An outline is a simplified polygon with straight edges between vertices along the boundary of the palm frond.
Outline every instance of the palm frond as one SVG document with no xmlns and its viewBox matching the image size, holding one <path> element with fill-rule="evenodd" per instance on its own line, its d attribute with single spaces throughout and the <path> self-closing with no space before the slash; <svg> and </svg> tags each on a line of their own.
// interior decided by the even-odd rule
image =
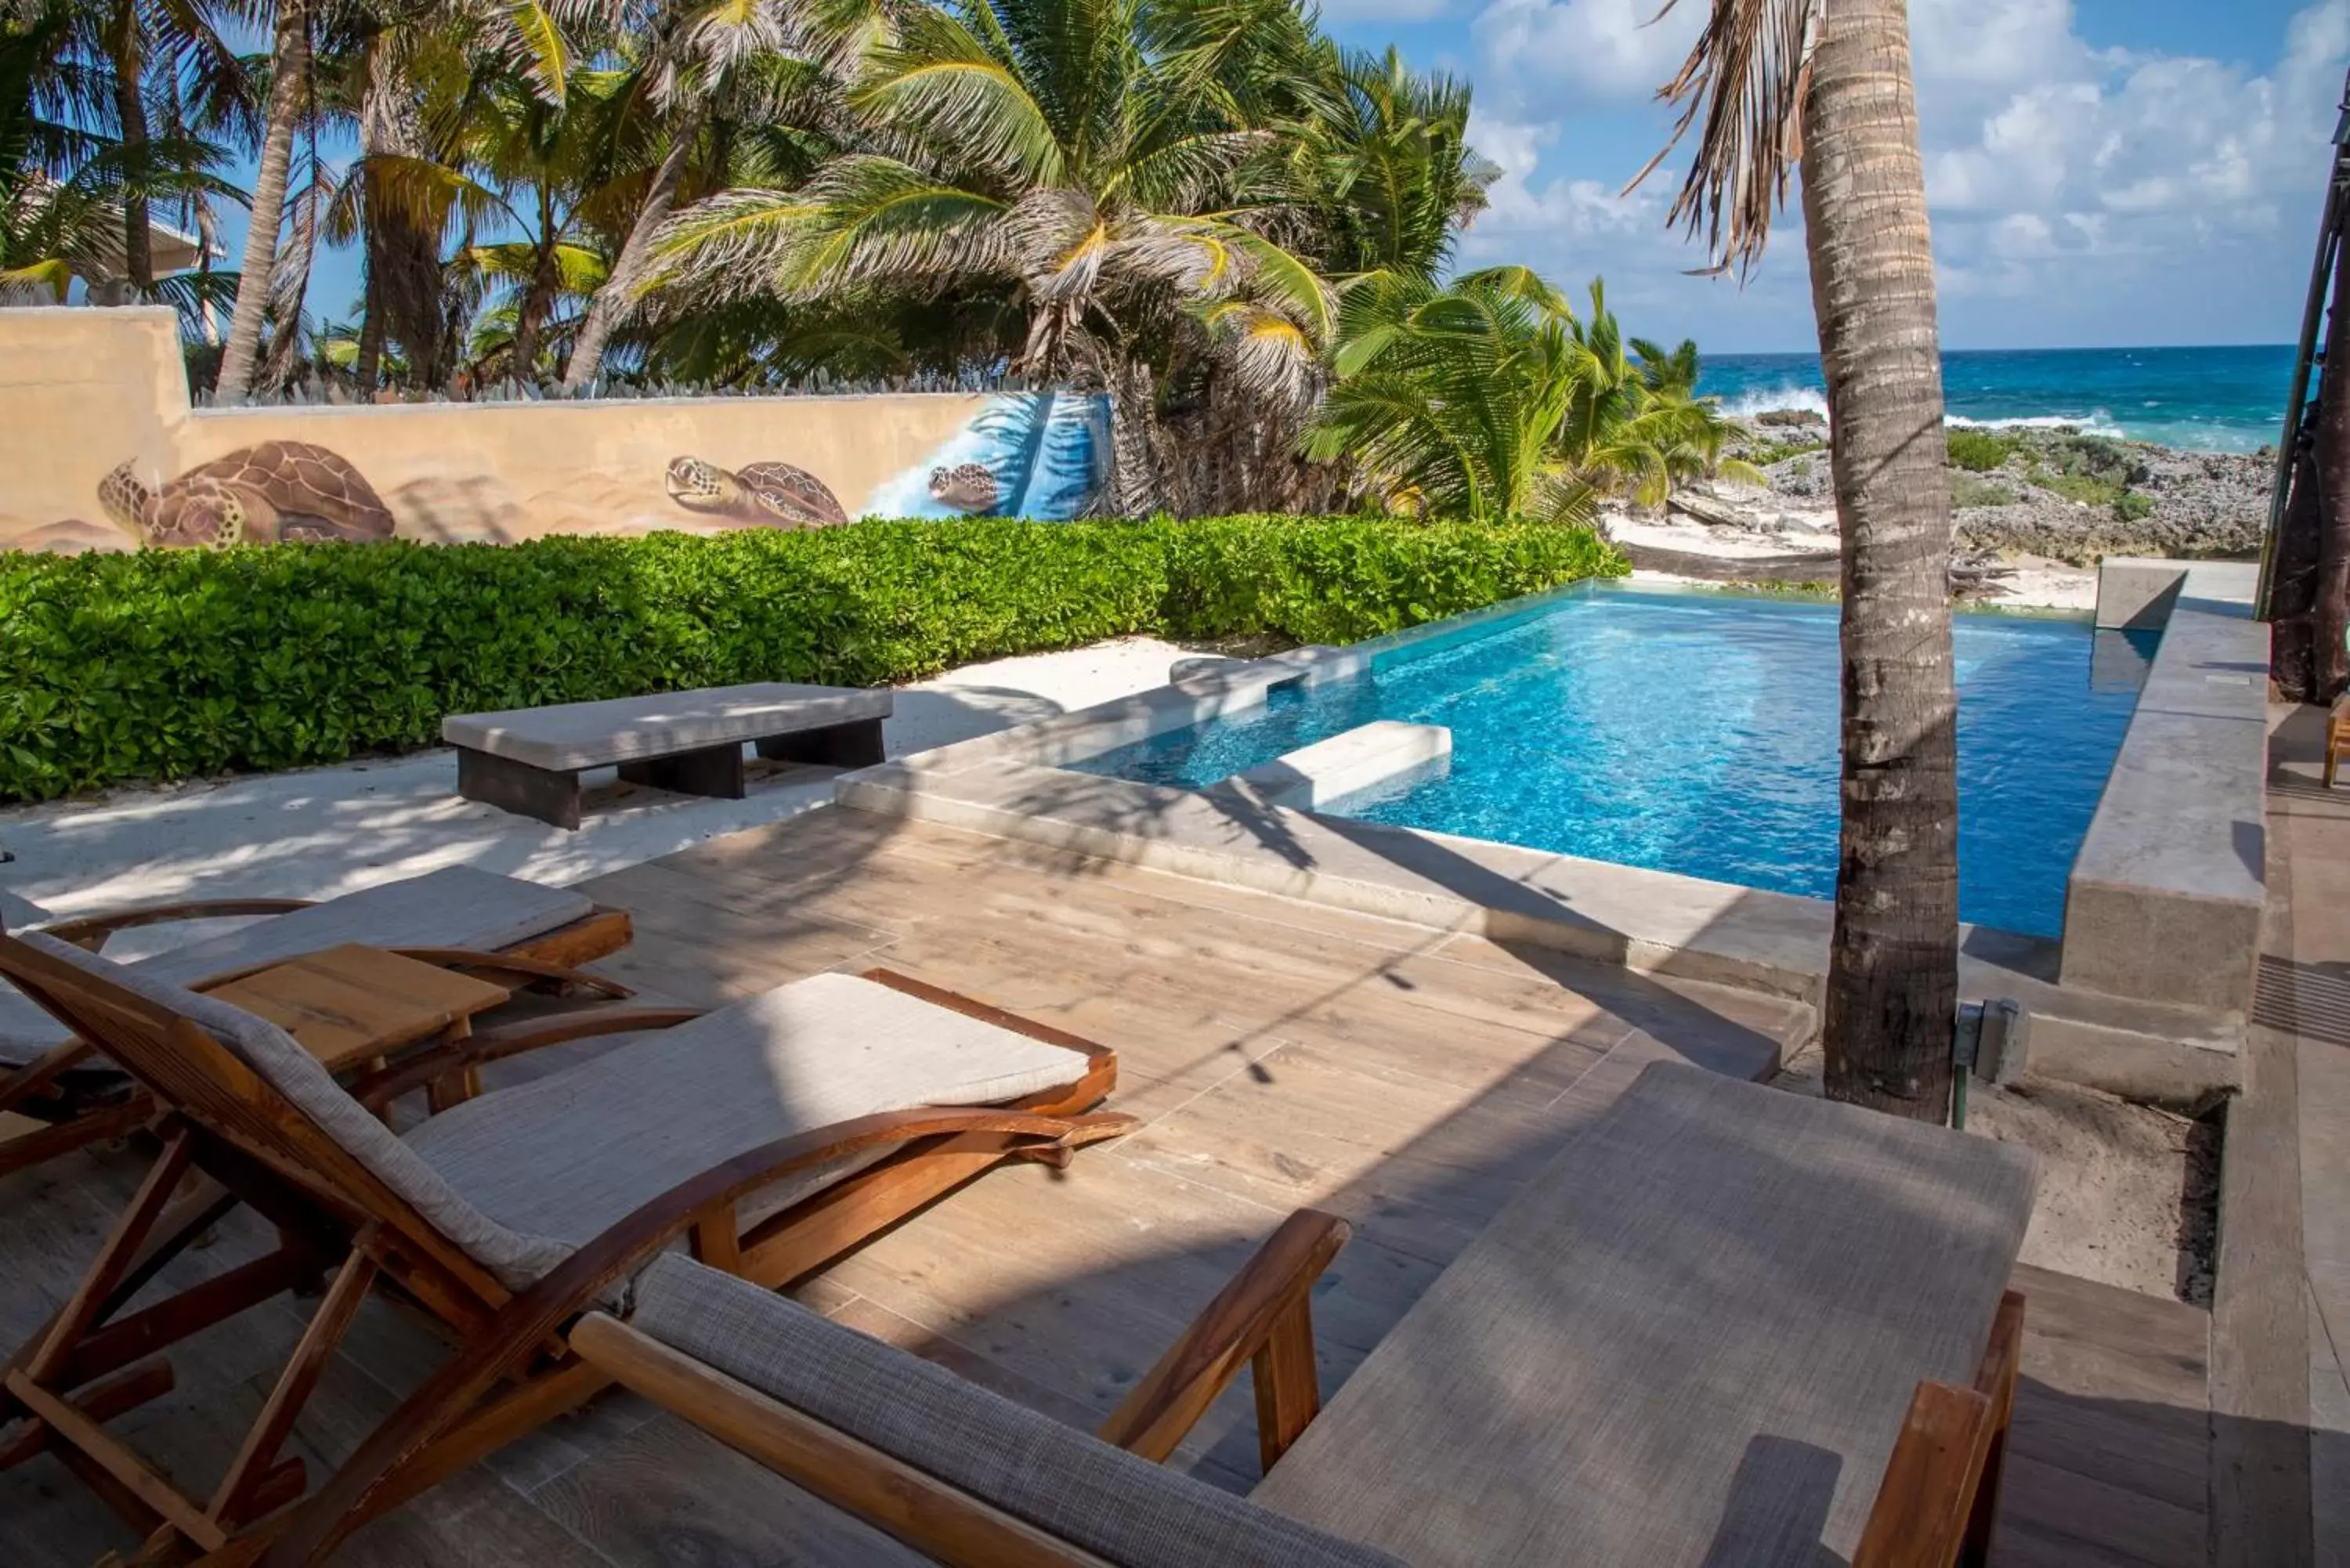
<svg viewBox="0 0 2350 1568">
<path fill-rule="evenodd" d="M 902 121 L 963 162 L 1024 182 L 1057 184 L 1066 173 L 1063 151 L 1046 115 L 1017 72 L 955 18 L 926 7 L 907 18 L 895 41 L 874 51 L 866 76 L 849 94 L 850 107 L 877 119 Z"/>
<path fill-rule="evenodd" d="M 1626 188 L 1639 185 L 1695 127 L 1700 130 L 1688 172 L 1669 213 L 1669 222 L 1704 237 L 1715 270 L 1748 270 L 1762 253 L 1774 214 L 1785 202 L 1790 171 L 1801 157 L 1801 110 L 1823 0 L 1711 0 L 1708 23 L 1678 75 L 1658 95 L 1682 109 L 1669 141 Z"/>
</svg>

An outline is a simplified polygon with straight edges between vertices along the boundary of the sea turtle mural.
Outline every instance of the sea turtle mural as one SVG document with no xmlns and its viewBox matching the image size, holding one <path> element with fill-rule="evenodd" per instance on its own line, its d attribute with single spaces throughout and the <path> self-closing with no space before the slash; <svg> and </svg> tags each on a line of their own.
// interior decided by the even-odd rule
<svg viewBox="0 0 2350 1568">
<path fill-rule="evenodd" d="M 1000 500 L 1001 487 L 993 472 L 983 462 L 968 462 L 950 466 L 935 466 L 931 472 L 928 483 L 931 496 L 943 505 L 962 513 L 976 514 L 993 511 Z"/>
<path fill-rule="evenodd" d="M 732 472 L 696 456 L 681 456 L 672 460 L 665 472 L 665 485 L 671 499 L 688 510 L 773 527 L 812 528 L 839 524 L 848 521 L 842 506 L 827 484 L 801 468 L 780 462 L 760 462 Z"/>
<path fill-rule="evenodd" d="M 302 441 L 273 441 L 237 451 L 188 471 L 155 491 L 149 490 L 128 462 L 110 472 L 98 485 L 99 501 L 115 523 L 158 548 L 224 548 L 239 544 L 382 540 L 394 534 L 393 515 L 353 464 L 329 449 Z"/>
</svg>

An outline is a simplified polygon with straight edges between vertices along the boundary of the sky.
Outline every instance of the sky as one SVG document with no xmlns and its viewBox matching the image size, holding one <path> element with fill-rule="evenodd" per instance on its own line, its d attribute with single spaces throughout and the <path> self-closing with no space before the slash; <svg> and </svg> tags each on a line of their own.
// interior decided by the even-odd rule
<svg viewBox="0 0 2350 1568">
<path fill-rule="evenodd" d="M 1910 0 L 1912 38 L 1945 347 L 1979 348 L 2284 342 L 2297 336 L 2350 43 L 2350 0 Z M 1399 45 L 1416 65 L 1446 68 L 1474 85 L 1471 143 L 1505 171 L 1458 253 L 1461 266 L 1524 262 L 1573 288 L 1599 275 L 1626 328 L 1657 338 L 1692 337 L 1715 354 L 1814 348 L 1799 208 L 1774 223 L 1770 251 L 1750 279 L 1690 277 L 1708 258 L 1664 221 L 1683 165 L 1671 161 L 1629 196 L 1622 187 L 1669 139 L 1672 114 L 1653 97 L 1686 55 L 1706 13 L 1705 0 L 1683 0 L 1651 25 L 1659 0 L 1322 0 L 1325 26 L 1350 46 Z"/>
<path fill-rule="evenodd" d="M 1911 0 L 1912 34 L 1945 347 L 1976 348 L 2284 342 L 2296 337 L 2350 42 L 2350 0 Z M 1774 224 L 1770 252 L 1748 279 L 1688 276 L 1708 258 L 1664 221 L 1682 166 L 1671 160 L 1629 195 L 1622 188 L 1668 140 L 1671 115 L 1653 94 L 1677 69 L 1702 20 L 1707 0 L 1683 0 L 1652 23 L 1659 0 L 1322 0 L 1324 26 L 1347 44 L 1377 49 L 1394 42 L 1416 67 L 1447 69 L 1474 85 L 1471 144 L 1503 170 L 1488 209 L 1461 240 L 1457 265 L 1527 263 L 1572 290 L 1600 275 L 1626 328 L 1654 338 L 1695 337 L 1709 353 L 1803 350 L 1814 347 L 1798 208 Z M 347 252 L 320 258 L 308 303 L 315 313 L 346 316 L 359 289 L 357 259 Z M 242 251 L 241 213 L 223 225 L 232 258 Z"/>
</svg>

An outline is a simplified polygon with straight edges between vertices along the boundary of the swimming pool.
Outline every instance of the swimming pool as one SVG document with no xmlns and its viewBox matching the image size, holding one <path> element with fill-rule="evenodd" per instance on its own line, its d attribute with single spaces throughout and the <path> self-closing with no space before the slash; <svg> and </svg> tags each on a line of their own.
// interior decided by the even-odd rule
<svg viewBox="0 0 2350 1568">
<path fill-rule="evenodd" d="M 1080 771 L 1195 789 L 1378 718 L 1445 725 L 1454 733 L 1450 774 L 1439 779 L 1352 796 L 1326 812 L 1813 897 L 1832 898 L 1836 860 L 1838 657 L 1835 606 L 1599 584 L 1492 619 L 1365 645 L 1373 664 L 1365 675 L 1310 689 L 1278 688 L 1265 704 L 1065 764 Z M 1958 616 L 1955 640 L 1960 698 L 1960 908 L 1965 919 L 2045 937 L 2060 933 L 2067 876 L 2133 711 L 2158 633 L 2093 632 L 2085 620 L 1982 613 Z"/>
</svg>

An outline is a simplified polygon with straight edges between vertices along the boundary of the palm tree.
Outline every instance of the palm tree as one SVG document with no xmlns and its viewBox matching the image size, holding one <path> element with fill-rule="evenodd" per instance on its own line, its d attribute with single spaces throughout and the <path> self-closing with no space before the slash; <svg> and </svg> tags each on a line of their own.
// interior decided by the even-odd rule
<svg viewBox="0 0 2350 1568">
<path fill-rule="evenodd" d="M 1523 268 L 1499 268 L 1465 275 L 1448 287 L 1397 274 L 1373 274 L 1348 290 L 1343 307 L 1343 341 L 1334 361 L 1337 375 L 1309 437 L 1308 452 L 1320 460 L 1349 458 L 1368 480 L 1383 509 L 1488 522 L 1523 515 L 1583 521 L 1591 515 L 1593 494 L 1555 457 L 1554 441 L 1568 416 L 1577 388 L 1573 314 L 1563 295 Z"/>
<path fill-rule="evenodd" d="M 1798 157 L 1813 294 L 1831 419 L 1831 462 L 1842 534 L 1842 819 L 1835 912 L 1824 1023 L 1828 1094 L 1923 1120 L 1947 1118 L 1958 986 L 1956 706 L 1947 572 L 1951 527 L 1931 249 L 1903 0 L 1712 0 L 1708 26 L 1666 96 L 1686 105 L 1675 138 L 1701 124 L 1700 141 L 1671 214 L 1693 234 L 1702 227 L 1719 265 L 1746 266 L 1758 258 Z"/>
<path fill-rule="evenodd" d="M 264 321 L 269 308 L 290 170 L 305 109 L 309 78 L 311 0 L 276 0 L 270 58 L 269 88 L 263 118 L 261 144 L 251 197 L 249 223 L 234 310 L 217 379 L 217 393 L 223 402 L 238 402 L 249 395 L 255 380 Z"/>
<path fill-rule="evenodd" d="M 595 151 L 606 136 L 608 118 L 622 109 L 626 77 L 614 71 L 576 68 L 566 81 L 560 104 L 540 96 L 524 74 L 510 70 L 462 82 L 449 136 L 438 157 L 380 151 L 358 161 L 370 217 L 394 216 L 432 234 L 460 234 L 447 279 L 493 317 L 475 358 L 497 362 L 475 367 L 526 380 L 542 374 L 541 354 L 560 302 L 587 297 L 606 282 L 608 264 L 592 241 L 598 215 L 616 204 L 611 185 L 595 182 Z M 484 232 L 511 234 L 511 239 L 475 239 Z M 565 336 L 577 328 L 576 320 L 558 323 Z"/>
<path fill-rule="evenodd" d="M 1700 478 L 1722 476 L 1758 485 L 1768 484 L 1764 475 L 1746 462 L 1721 457 L 1733 428 L 1713 402 L 1694 398 L 1700 359 L 1694 342 L 1685 341 L 1670 353 L 1640 339 L 1627 339 L 1606 301 L 1604 281 L 1593 280 L 1588 315 L 1569 324 L 1575 352 L 1569 372 L 1576 384 L 1553 450 L 1579 481 L 1597 491 L 1622 493 L 1642 507 L 1662 508 L 1676 487 Z"/>
<path fill-rule="evenodd" d="M 1307 447 L 1317 459 L 1350 459 L 1387 509 L 1486 521 L 1518 517 L 1587 523 L 1601 493 L 1624 493 L 1644 505 L 1661 505 L 1676 484 L 1719 472 L 1758 480 L 1752 468 L 1720 458 L 1731 427 L 1719 410 L 1626 358 L 1623 337 L 1599 283 L 1592 285 L 1590 315 L 1579 319 L 1557 290 L 1526 269 L 1504 267 L 1466 275 L 1445 286 L 1385 271 L 1349 283 L 1342 309 L 1342 345 L 1334 361 L 1339 379 L 1327 396 Z"/>
<path fill-rule="evenodd" d="M 1392 46 L 1382 55 L 1343 50 L 1325 42 L 1315 52 L 1319 72 L 1289 151 L 1287 173 L 1300 203 L 1311 209 L 1319 234 L 1308 245 L 1327 271 L 1341 276 L 1380 271 L 1433 279 L 1449 258 L 1458 234 L 1485 207 L 1487 190 L 1501 171 L 1469 147 L 1465 138 L 1471 98 L 1468 86 L 1442 74 L 1422 75 L 1410 70 Z"/>
<path fill-rule="evenodd" d="M 800 189 L 725 192 L 681 214 L 662 234 L 644 287 L 702 300 L 758 293 L 803 304 L 867 290 L 934 295 L 1011 286 L 1024 322 L 1013 360 L 1032 379 L 1106 386 L 1118 394 L 1114 447 L 1128 454 L 1158 407 L 1159 380 L 1181 361 L 1215 360 L 1248 396 L 1301 410 L 1310 403 L 1336 311 L 1316 270 L 1264 233 L 1274 214 L 1243 195 L 1241 170 L 1276 139 L 1245 111 L 1276 78 L 1267 57 L 1303 55 L 1308 36 L 1289 0 L 972 0 L 953 14 L 922 5 L 903 10 L 870 54 L 847 105 L 865 120 L 861 145 L 827 161 Z M 1132 512 L 1155 507 L 1154 462 L 1120 461 L 1121 506 Z"/>
<path fill-rule="evenodd" d="M 659 125 L 666 140 L 626 230 L 608 285 L 595 291 L 564 372 L 564 390 L 576 393 L 596 381 L 609 340 L 634 300 L 634 288 L 650 259 L 653 237 L 671 217 L 696 153 L 710 154 L 703 130 L 714 119 L 754 119 L 772 126 L 798 119 L 806 100 L 823 98 L 831 79 L 822 66 L 802 58 L 814 42 L 799 0 L 671 0 L 655 16 L 644 37 L 644 56 L 627 98 L 642 103 L 648 114 L 615 117 L 617 129 L 632 130 L 648 120 Z"/>
</svg>

